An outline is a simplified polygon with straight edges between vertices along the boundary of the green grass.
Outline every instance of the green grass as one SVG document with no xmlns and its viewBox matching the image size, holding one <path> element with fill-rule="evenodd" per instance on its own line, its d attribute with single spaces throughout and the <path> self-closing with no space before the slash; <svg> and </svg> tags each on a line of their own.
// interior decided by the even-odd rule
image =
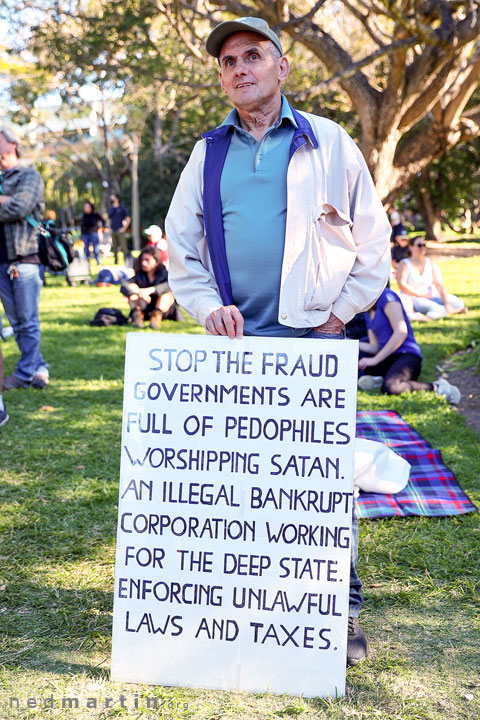
<svg viewBox="0 0 480 720">
<path fill-rule="evenodd" d="M 344 699 L 324 700 L 117 684 L 109 681 L 109 674 L 124 352 L 126 327 L 94 328 L 87 326 L 98 308 L 111 305 L 127 311 L 117 288 L 67 287 L 61 278 L 49 279 L 41 300 L 43 351 L 52 368 L 52 382 L 46 391 L 16 390 L 5 395 L 12 421 L 1 430 L 0 540 L 0 720 L 15 718 L 197 718 L 201 720 L 287 718 L 414 720 L 474 719 L 480 717 L 479 640 L 479 562 L 480 528 L 477 513 L 455 518 L 412 518 L 362 522 L 359 571 L 364 582 L 366 601 L 361 619 L 370 643 L 370 660 L 347 673 L 347 693 Z M 392 398 L 375 393 L 359 393 L 359 409 L 391 409 L 397 411 L 440 451 L 473 501 L 480 506 L 479 439 L 459 414 L 438 397 L 424 393 Z M 438 362 L 467 345 L 480 319 L 480 257 L 442 261 L 442 269 L 447 287 L 465 298 L 471 310 L 469 315 L 414 326 L 425 355 L 423 378 L 433 380 Z M 3 346 L 7 374 L 13 371 L 18 351 L 11 339 Z M 190 320 L 180 326 L 166 320 L 163 332 L 204 332 Z M 61 707 L 62 698 L 78 698 L 79 708 Z M 21 709 L 9 708 L 9 698 L 18 698 Z M 52 695 L 56 707 L 48 707 Z"/>
</svg>

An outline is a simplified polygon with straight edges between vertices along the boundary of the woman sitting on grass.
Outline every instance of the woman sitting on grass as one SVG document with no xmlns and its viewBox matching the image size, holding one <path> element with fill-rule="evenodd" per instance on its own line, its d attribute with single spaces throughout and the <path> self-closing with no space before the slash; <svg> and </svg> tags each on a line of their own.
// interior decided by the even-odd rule
<svg viewBox="0 0 480 720">
<path fill-rule="evenodd" d="M 420 348 L 415 338 L 405 310 L 397 294 L 387 288 L 382 293 L 373 307 L 365 314 L 369 342 L 359 342 L 360 351 L 358 387 L 363 390 L 368 390 L 381 387 L 382 392 L 393 395 L 421 390 L 434 392 L 445 397 L 450 404 L 458 404 L 461 398 L 459 389 L 442 378 L 433 383 L 418 382 L 422 363 L 422 356 Z"/>
<path fill-rule="evenodd" d="M 409 243 L 411 257 L 401 260 L 396 271 L 397 283 L 401 293 L 401 297 L 409 315 L 413 312 L 422 314 L 429 319 L 438 319 L 450 314 L 464 313 L 469 312 L 463 301 L 454 295 L 446 293 L 439 266 L 426 257 L 426 246 L 424 237 L 417 236 L 411 239 Z"/>
<path fill-rule="evenodd" d="M 150 328 L 159 329 L 164 318 L 176 317 L 176 305 L 174 296 L 169 287 L 167 270 L 161 260 L 160 250 L 152 245 L 143 248 L 135 263 L 135 275 L 122 285 L 121 292 L 127 296 L 131 311 L 131 317 L 135 327 L 141 328 L 145 326 L 144 319 L 150 319 Z"/>
</svg>

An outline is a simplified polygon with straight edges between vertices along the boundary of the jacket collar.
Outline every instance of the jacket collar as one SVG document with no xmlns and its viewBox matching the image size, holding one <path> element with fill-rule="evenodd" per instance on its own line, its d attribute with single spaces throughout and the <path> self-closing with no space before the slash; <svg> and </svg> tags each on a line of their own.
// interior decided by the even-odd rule
<svg viewBox="0 0 480 720">
<path fill-rule="evenodd" d="M 309 121 L 289 103 L 290 108 L 297 125 L 292 143 L 301 138 L 308 139 L 314 149 L 318 148 L 318 142 Z M 233 132 L 233 124 L 223 124 L 213 129 L 202 134 L 202 138 L 224 138 Z"/>
<path fill-rule="evenodd" d="M 203 133 L 202 133 L 201 137 L 206 139 L 217 138 L 222 138 L 226 137 L 233 132 L 233 125 L 225 125 L 221 125 Z"/>
<path fill-rule="evenodd" d="M 3 178 L 9 177 L 11 175 L 15 172 L 20 171 L 20 167 L 18 163 L 17 165 L 13 166 L 13 167 L 6 170 L 0 170 L 0 176 Z"/>
<path fill-rule="evenodd" d="M 298 137 L 303 137 L 309 140 L 313 148 L 318 148 L 318 143 L 317 139 L 309 122 L 306 117 L 290 105 L 293 115 L 297 124 L 297 130 L 294 137 L 294 141 Z"/>
</svg>

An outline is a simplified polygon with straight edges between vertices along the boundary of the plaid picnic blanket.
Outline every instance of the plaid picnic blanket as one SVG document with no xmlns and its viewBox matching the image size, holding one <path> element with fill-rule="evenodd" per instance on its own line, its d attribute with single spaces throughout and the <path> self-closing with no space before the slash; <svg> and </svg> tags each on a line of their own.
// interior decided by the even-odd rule
<svg viewBox="0 0 480 720">
<path fill-rule="evenodd" d="M 404 490 L 396 494 L 382 494 L 361 492 L 356 502 L 357 513 L 360 518 L 373 518 L 416 515 L 421 516 L 445 516 L 462 514 L 478 510 L 459 485 L 453 472 L 443 463 L 440 451 L 435 449 L 397 413 L 392 411 L 358 411 L 357 416 L 357 437 L 365 439 L 383 442 L 411 464 L 411 472 L 409 482 Z"/>
</svg>

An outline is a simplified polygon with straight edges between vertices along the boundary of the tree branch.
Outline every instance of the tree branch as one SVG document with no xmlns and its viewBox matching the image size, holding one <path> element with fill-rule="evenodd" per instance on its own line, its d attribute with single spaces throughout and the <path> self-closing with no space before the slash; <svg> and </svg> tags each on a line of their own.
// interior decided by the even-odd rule
<svg viewBox="0 0 480 720">
<path fill-rule="evenodd" d="M 377 136 L 379 140 L 386 139 L 393 129 L 397 130 L 398 126 L 398 122 L 404 97 L 405 79 L 405 71 L 406 49 L 402 49 L 395 52 L 392 57 L 391 66 L 387 84 L 381 99 L 381 110 L 378 121 L 378 131 Z"/>
<path fill-rule="evenodd" d="M 288 20 L 275 27 L 276 31 L 285 30 L 290 27 L 295 27 L 313 18 L 321 6 L 325 4 L 326 0 L 318 0 L 308 13 L 302 16 L 296 17 L 292 17 Z"/>
<path fill-rule="evenodd" d="M 186 35 L 181 24 L 178 19 L 178 14 L 173 15 L 170 10 L 168 3 L 165 3 L 160 0 L 152 0 L 158 9 L 166 18 L 178 35 L 181 40 L 194 56 L 203 63 L 207 61 L 203 53 L 192 43 Z"/>
<path fill-rule="evenodd" d="M 225 0 L 227 2 L 221 3 L 225 5 L 226 9 L 240 17 L 244 16 L 248 16 L 252 14 L 252 7 L 244 4 L 236 0 Z M 275 24 L 276 18 L 273 7 L 270 8 L 271 13 L 269 13 L 272 24 Z M 273 15 L 273 21 L 272 18 L 272 13 Z"/>
<path fill-rule="evenodd" d="M 475 119 L 480 116 L 480 105 L 477 105 L 464 111 L 463 115 L 461 116 L 464 118 L 471 118 Z"/>
<path fill-rule="evenodd" d="M 433 80 L 427 79 L 423 86 L 427 88 L 423 91 L 415 94 L 409 94 L 408 82 L 405 93 L 409 100 L 405 105 L 405 110 L 398 125 L 399 129 L 406 132 L 414 126 L 433 106 L 437 102 L 439 94 L 448 82 L 449 74 L 455 70 L 455 57 L 445 58 L 444 66 L 440 68 Z"/>
<path fill-rule="evenodd" d="M 370 25 L 369 20 L 370 13 L 363 14 L 360 10 L 347 0 L 343 0 L 343 3 L 350 11 L 362 24 L 365 28 L 368 34 L 374 42 L 381 46 L 383 45 L 383 41 L 372 28 Z"/>
<path fill-rule="evenodd" d="M 326 82 L 329 84 L 344 79 L 348 79 L 356 74 L 360 69 L 369 65 L 380 58 L 389 55 L 395 55 L 400 50 L 404 50 L 415 45 L 418 41 L 418 37 L 410 37 L 403 40 L 396 41 L 387 46 L 383 46 L 361 60 L 353 63 L 353 61 L 349 67 L 333 76 Z"/>
<path fill-rule="evenodd" d="M 413 23 L 401 8 L 398 3 L 392 2 L 389 0 L 384 0 L 383 4 L 387 7 L 388 13 L 396 22 L 400 26 L 410 35 L 418 35 L 422 42 L 429 46 L 441 45 L 447 47 L 448 39 L 443 40 L 438 34 L 438 31 L 433 30 L 421 21 L 419 13 L 415 13 Z"/>
<path fill-rule="evenodd" d="M 452 147 L 458 143 L 461 135 L 459 128 L 452 130 L 444 127 L 436 122 L 432 122 L 425 129 L 406 141 L 399 149 L 395 155 L 394 162 L 394 168 L 403 168 L 412 175 L 411 176 L 428 165 L 436 158 L 442 155 Z"/>
<path fill-rule="evenodd" d="M 480 48 L 477 49 L 465 68 L 458 75 L 454 84 L 449 88 L 448 93 L 452 98 L 445 108 L 444 113 L 444 124 L 448 127 L 456 125 L 468 101 L 478 85 L 480 74 Z"/>
</svg>

